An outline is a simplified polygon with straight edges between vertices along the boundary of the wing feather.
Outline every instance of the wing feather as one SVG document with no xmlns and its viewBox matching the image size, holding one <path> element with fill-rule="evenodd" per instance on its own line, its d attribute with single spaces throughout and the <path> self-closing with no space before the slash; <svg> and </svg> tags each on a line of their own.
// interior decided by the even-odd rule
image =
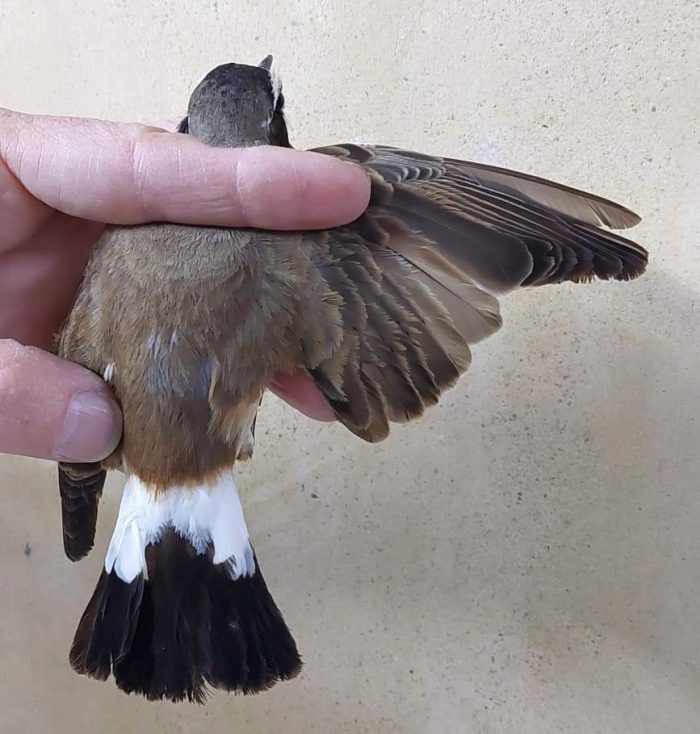
<svg viewBox="0 0 700 734">
<path fill-rule="evenodd" d="M 471 360 L 470 346 L 498 330 L 502 324 L 496 295 L 524 286 L 599 278 L 625 280 L 640 276 L 648 263 L 645 249 L 605 228 L 631 228 L 640 218 L 628 209 L 598 196 L 514 171 L 390 148 L 346 144 L 319 148 L 315 151 L 356 162 L 366 168 L 372 179 L 371 202 L 365 214 L 350 225 L 307 238 L 307 249 L 331 289 L 341 296 L 342 337 L 335 353 L 310 371 L 342 422 L 351 430 L 369 442 L 383 439 L 391 423 L 413 419 L 438 400 L 468 367 Z"/>
</svg>

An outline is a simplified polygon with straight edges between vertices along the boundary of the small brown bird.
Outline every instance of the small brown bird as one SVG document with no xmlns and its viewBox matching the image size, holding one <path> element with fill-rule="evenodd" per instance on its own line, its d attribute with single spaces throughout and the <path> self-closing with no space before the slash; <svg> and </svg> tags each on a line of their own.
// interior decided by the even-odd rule
<svg viewBox="0 0 700 734">
<path fill-rule="evenodd" d="M 77 672 L 104 680 L 113 674 L 120 689 L 158 699 L 203 701 L 208 687 L 253 694 L 297 674 L 302 664 L 295 643 L 266 586 L 250 541 L 232 472 L 235 461 L 252 456 L 256 415 L 263 393 L 275 376 L 305 367 L 343 425 L 371 443 L 387 437 L 390 424 L 419 417 L 470 366 L 470 347 L 502 326 L 497 296 L 521 287 L 597 278 L 627 280 L 644 273 L 648 255 L 642 247 L 607 230 L 633 227 L 640 218 L 626 208 L 596 196 L 513 171 L 386 147 L 345 144 L 317 150 L 361 165 L 372 180 L 371 203 L 363 215 L 348 226 L 314 232 L 279 232 L 160 224 L 109 227 L 93 252 L 76 303 L 59 337 L 59 354 L 100 374 L 112 386 L 124 413 L 124 435 L 118 449 L 99 465 L 59 465 L 65 552 L 72 561 L 82 557 L 93 547 L 98 504 L 107 469 L 122 469 L 128 476 L 115 529 L 99 581 L 76 632 L 69 660 Z M 226 64 L 213 69 L 194 90 L 179 130 L 213 146 L 290 145 L 284 118 L 284 98 L 268 57 L 257 66 Z"/>
</svg>

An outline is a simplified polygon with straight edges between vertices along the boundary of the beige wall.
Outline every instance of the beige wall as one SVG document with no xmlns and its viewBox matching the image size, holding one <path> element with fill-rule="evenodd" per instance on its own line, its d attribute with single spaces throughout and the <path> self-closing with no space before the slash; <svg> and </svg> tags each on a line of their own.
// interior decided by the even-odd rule
<svg viewBox="0 0 700 734">
<path fill-rule="evenodd" d="M 212 66 L 230 60 L 253 62 L 272 51 L 285 84 L 293 138 L 301 146 L 354 138 L 485 160 L 531 171 L 617 198 L 646 217 L 636 233 L 653 254 L 649 276 L 632 284 L 569 286 L 516 294 L 505 303 L 503 332 L 477 349 L 472 372 L 420 425 L 397 429 L 385 444 L 368 448 L 338 427 L 318 426 L 266 398 L 254 464 L 240 471 L 250 525 L 267 578 L 297 637 L 307 665 L 301 678 L 254 699 L 217 695 L 206 708 L 147 704 L 69 672 L 67 647 L 98 573 L 118 502 L 118 480 L 112 479 L 101 517 L 97 553 L 75 567 L 62 557 L 54 466 L 21 459 L 0 460 L 0 733 L 300 732 L 689 733 L 700 730 L 700 380 L 700 183 L 700 10 L 690 0 L 593 0 L 357 1 L 0 0 L 0 105 L 25 110 L 145 121 L 181 114 L 192 86 Z"/>
</svg>

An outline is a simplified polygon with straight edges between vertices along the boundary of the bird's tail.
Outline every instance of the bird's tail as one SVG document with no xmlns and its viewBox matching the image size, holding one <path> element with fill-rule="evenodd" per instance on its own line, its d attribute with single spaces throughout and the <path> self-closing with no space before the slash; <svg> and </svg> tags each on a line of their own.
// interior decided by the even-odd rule
<svg viewBox="0 0 700 734">
<path fill-rule="evenodd" d="M 295 643 L 267 588 L 250 542 L 238 494 L 230 473 L 208 486 L 172 489 L 154 494 L 134 475 L 126 484 L 115 530 L 99 582 L 79 624 L 69 658 L 75 671 L 105 681 L 112 672 L 120 689 L 152 699 L 204 701 L 208 687 L 247 693 L 262 691 L 278 681 L 294 677 L 302 667 Z"/>
</svg>

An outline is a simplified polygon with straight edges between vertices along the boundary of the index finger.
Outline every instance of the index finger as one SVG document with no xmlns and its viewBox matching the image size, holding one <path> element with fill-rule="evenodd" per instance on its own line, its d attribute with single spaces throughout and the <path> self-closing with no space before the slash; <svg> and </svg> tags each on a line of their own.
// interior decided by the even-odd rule
<svg viewBox="0 0 700 734">
<path fill-rule="evenodd" d="M 0 156 L 18 185 L 49 206 L 76 217 L 115 224 L 133 224 L 154 221 L 220 226 L 260 227 L 270 229 L 315 229 L 342 225 L 358 217 L 369 203 L 369 177 L 358 167 L 321 154 L 267 146 L 235 149 L 210 147 L 190 137 L 142 125 L 104 122 L 99 120 L 28 115 L 0 109 Z"/>
</svg>

